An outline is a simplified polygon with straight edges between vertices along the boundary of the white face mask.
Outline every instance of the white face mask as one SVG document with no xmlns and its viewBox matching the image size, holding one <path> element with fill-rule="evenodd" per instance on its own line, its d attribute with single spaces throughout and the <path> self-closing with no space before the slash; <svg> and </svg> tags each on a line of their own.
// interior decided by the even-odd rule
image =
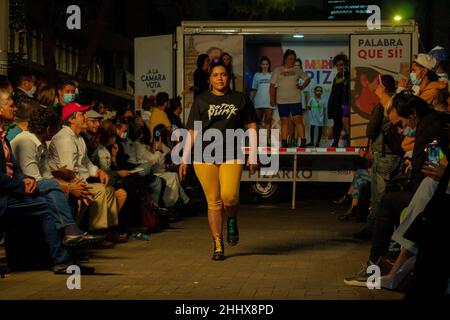
<svg viewBox="0 0 450 320">
<path fill-rule="evenodd" d="M 128 133 L 127 132 L 123 132 L 125 133 L 122 133 L 120 137 L 124 140 L 128 138 L 127 137 Z"/>
</svg>

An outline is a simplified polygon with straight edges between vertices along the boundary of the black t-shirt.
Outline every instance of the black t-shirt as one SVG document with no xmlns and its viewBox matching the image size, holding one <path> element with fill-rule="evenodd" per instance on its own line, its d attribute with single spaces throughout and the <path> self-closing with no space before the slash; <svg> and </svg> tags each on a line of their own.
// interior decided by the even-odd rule
<svg viewBox="0 0 450 320">
<path fill-rule="evenodd" d="M 194 129 L 194 121 L 202 121 L 202 133 L 209 129 L 218 129 L 222 134 L 224 143 L 223 152 L 224 161 L 235 159 L 239 154 L 237 150 L 239 146 L 235 137 L 232 141 L 227 141 L 226 130 L 231 129 L 235 130 L 239 129 L 246 130 L 246 126 L 250 123 L 257 123 L 258 119 L 253 104 L 248 96 L 239 92 L 230 91 L 223 96 L 217 96 L 208 91 L 198 96 L 194 101 L 186 127 L 193 130 Z M 214 142 L 214 138 L 213 141 L 203 141 L 202 146 L 202 152 L 210 144 Z"/>
</svg>

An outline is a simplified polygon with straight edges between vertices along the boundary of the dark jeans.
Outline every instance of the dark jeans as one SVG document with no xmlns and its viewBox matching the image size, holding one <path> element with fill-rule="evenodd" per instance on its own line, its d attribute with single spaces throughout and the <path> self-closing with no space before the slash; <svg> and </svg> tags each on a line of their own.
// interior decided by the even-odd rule
<svg viewBox="0 0 450 320">
<path fill-rule="evenodd" d="M 56 222 L 54 218 L 55 214 L 51 212 L 46 199 L 42 196 L 30 197 L 23 197 L 11 196 L 8 200 L 8 206 L 5 213 L 5 219 L 8 221 L 13 219 L 15 223 L 18 217 L 24 218 L 24 223 L 26 223 L 26 217 L 37 216 L 41 218 L 42 226 L 46 241 L 49 246 L 51 255 L 53 260 L 53 264 L 57 264 L 66 261 L 69 257 L 69 253 L 66 248 L 62 244 L 61 237 L 56 227 Z M 33 239 L 29 239 L 29 241 L 33 241 Z"/>
<path fill-rule="evenodd" d="M 343 123 L 342 116 L 338 116 L 340 117 L 333 117 L 333 123 L 334 121 L 333 130 L 333 147 L 337 147 L 339 142 L 340 137 L 343 127 Z"/>
<path fill-rule="evenodd" d="M 55 220 L 57 229 L 59 230 L 67 226 L 77 224 L 73 216 L 72 211 L 66 198 L 65 195 L 57 181 L 53 179 L 46 179 L 38 181 L 38 185 L 39 193 L 44 196 L 53 215 Z"/>
<path fill-rule="evenodd" d="M 450 227 L 450 217 L 448 214 L 448 209 L 444 207 L 450 203 L 450 195 L 446 194 L 441 197 L 441 201 L 436 207 L 432 215 L 428 219 L 428 226 L 424 227 L 420 231 L 424 233 L 418 244 L 418 252 L 414 272 L 410 286 L 406 290 L 405 299 L 409 300 L 414 299 L 441 299 L 445 297 L 450 276 L 450 255 L 449 253 L 450 239 L 449 231 Z"/>
<path fill-rule="evenodd" d="M 399 224 L 400 214 L 404 208 L 408 207 L 413 195 L 413 192 L 392 192 L 384 195 L 380 203 L 375 220 L 374 231 L 372 237 L 372 243 L 370 257 L 370 261 L 375 263 L 380 259 L 383 254 L 387 253 L 393 232 L 395 226 Z"/>
</svg>

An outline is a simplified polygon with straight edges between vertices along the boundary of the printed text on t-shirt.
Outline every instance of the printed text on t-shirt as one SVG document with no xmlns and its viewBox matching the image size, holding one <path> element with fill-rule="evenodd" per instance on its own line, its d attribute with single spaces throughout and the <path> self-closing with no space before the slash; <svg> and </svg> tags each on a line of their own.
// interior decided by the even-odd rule
<svg viewBox="0 0 450 320">
<path fill-rule="evenodd" d="M 209 121 L 213 116 L 215 117 L 220 116 L 227 115 L 227 120 L 228 118 L 229 120 L 232 115 L 236 115 L 236 111 L 239 109 L 233 104 L 227 104 L 223 103 L 219 105 L 214 105 L 210 104 L 208 112 Z"/>
</svg>

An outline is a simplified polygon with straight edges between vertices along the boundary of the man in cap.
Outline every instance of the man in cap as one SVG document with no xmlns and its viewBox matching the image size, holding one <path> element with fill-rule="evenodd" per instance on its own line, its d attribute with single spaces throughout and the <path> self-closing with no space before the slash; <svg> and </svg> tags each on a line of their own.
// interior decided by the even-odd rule
<svg viewBox="0 0 450 320">
<path fill-rule="evenodd" d="M 412 63 L 412 70 L 409 81 L 411 89 L 413 90 L 415 94 L 431 105 L 437 98 L 441 90 L 447 90 L 447 83 L 439 82 L 439 77 L 434 70 L 437 64 L 436 60 L 433 56 L 426 54 L 419 54 Z M 401 91 L 408 87 L 406 79 L 399 80 L 399 87 L 397 91 Z"/>
<path fill-rule="evenodd" d="M 86 112 L 91 106 L 82 106 L 77 103 L 69 103 L 63 107 L 62 114 L 63 128 L 52 138 L 49 149 L 49 164 L 50 168 L 55 169 L 65 168 L 74 172 L 76 180 L 81 180 L 86 182 L 86 187 L 92 195 L 91 202 L 88 207 L 89 217 L 89 227 L 90 231 L 104 230 L 118 225 L 118 210 L 114 188 L 108 185 L 109 179 L 109 175 L 104 171 L 95 166 L 88 157 L 86 144 L 84 140 L 81 136 L 81 132 L 88 128 Z M 100 183 L 91 183 L 93 179 L 99 179 Z"/>
<path fill-rule="evenodd" d="M 53 262 L 53 272 L 60 274 L 65 274 L 68 267 L 75 264 L 70 258 L 69 252 L 63 245 L 61 235 L 57 229 L 57 222 L 55 219 L 56 214 L 52 210 L 44 196 L 42 196 L 37 183 L 35 179 L 24 175 L 15 159 L 10 145 L 6 138 L 6 133 L 4 129 L 4 125 L 13 121 L 16 111 L 12 98 L 9 92 L 0 88 L 0 221 L 8 220 L 11 224 L 16 218 L 21 223 L 29 217 L 39 217 L 47 244 L 48 244 Z M 82 272 L 87 273 L 92 273 L 94 268 L 81 268 Z M 4 226 L 0 224 L 0 232 Z M 36 239 L 27 239 L 27 241 L 33 241 Z"/>
<path fill-rule="evenodd" d="M 104 116 L 94 110 L 90 110 L 86 112 L 87 120 L 87 129 L 83 130 L 81 134 L 84 139 L 87 146 L 88 152 L 88 156 L 91 157 L 97 148 L 98 144 L 97 138 L 98 130 L 104 118 Z"/>
<path fill-rule="evenodd" d="M 441 81 L 446 81 L 448 84 L 448 89 L 450 92 L 450 81 L 448 75 L 449 60 L 448 53 L 446 49 L 440 46 L 437 46 L 431 50 L 428 54 L 432 56 L 436 59 L 437 63 L 435 70 L 436 73 L 439 77 Z"/>
</svg>

